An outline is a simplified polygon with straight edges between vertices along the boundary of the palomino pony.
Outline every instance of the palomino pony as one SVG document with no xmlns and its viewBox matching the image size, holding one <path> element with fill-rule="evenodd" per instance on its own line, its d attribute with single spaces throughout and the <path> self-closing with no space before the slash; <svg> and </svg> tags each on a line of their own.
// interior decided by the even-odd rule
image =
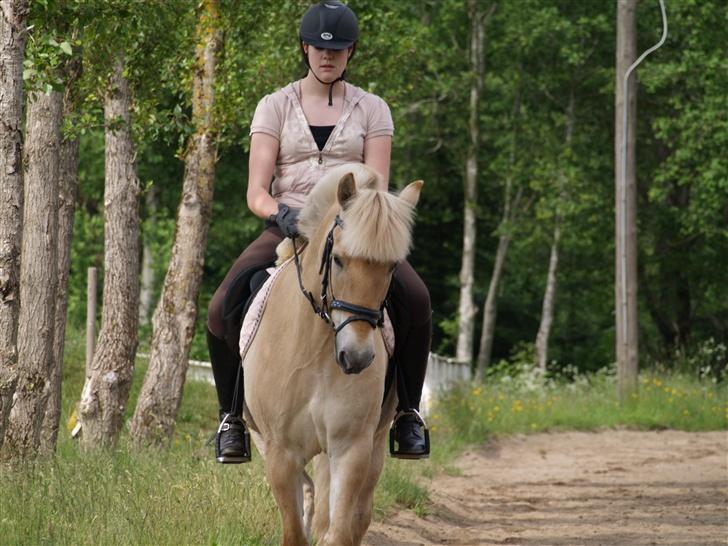
<svg viewBox="0 0 728 546">
<path fill-rule="evenodd" d="M 383 308 L 394 266 L 409 253 L 412 221 L 422 182 L 411 182 L 398 196 L 374 189 L 379 175 L 362 164 L 339 166 L 317 183 L 299 217 L 299 230 L 308 243 L 301 255 L 300 285 L 295 263 L 290 260 L 275 280 L 258 331 L 244 357 L 246 416 L 254 440 L 265 460 L 267 477 L 283 519 L 283 546 L 306 545 L 313 534 L 320 546 L 359 545 L 370 523 L 374 490 L 382 470 L 388 429 L 396 410 L 396 389 L 391 388 L 383 404 L 386 368 L 388 360 L 380 328 Z M 314 481 L 306 474 L 305 465 L 313 458 Z M 293 248 L 288 239 L 278 248 Z"/>
</svg>

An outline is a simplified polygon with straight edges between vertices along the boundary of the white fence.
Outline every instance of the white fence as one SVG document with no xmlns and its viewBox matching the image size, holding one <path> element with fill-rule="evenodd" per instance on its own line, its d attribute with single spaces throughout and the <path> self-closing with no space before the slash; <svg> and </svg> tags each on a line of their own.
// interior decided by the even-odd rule
<svg viewBox="0 0 728 546">
<path fill-rule="evenodd" d="M 472 376 L 470 365 L 451 358 L 430 353 L 427 373 L 423 390 L 421 406 L 423 413 L 428 414 L 435 395 L 440 391 L 447 388 L 453 382 L 470 380 Z M 187 377 L 189 380 L 204 381 L 214 384 L 210 362 L 190 360 Z"/>
</svg>

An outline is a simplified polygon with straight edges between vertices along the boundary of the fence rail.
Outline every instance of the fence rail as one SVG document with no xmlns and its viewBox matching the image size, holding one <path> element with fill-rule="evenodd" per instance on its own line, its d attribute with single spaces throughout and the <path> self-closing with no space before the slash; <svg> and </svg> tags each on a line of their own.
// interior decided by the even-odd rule
<svg viewBox="0 0 728 546">
<path fill-rule="evenodd" d="M 424 413 L 428 413 L 435 396 L 440 391 L 446 389 L 454 382 L 472 380 L 472 372 L 469 364 L 452 358 L 430 353 L 427 373 L 423 390 L 421 407 Z M 202 381 L 214 384 L 212 369 L 209 362 L 190 359 L 187 377 L 189 380 Z M 148 357 L 148 355 L 139 354 L 140 357 Z"/>
</svg>

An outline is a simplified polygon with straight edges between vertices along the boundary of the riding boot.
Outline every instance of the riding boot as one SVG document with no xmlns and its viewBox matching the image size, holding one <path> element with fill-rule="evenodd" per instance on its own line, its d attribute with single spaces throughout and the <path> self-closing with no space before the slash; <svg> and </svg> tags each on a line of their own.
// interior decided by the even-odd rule
<svg viewBox="0 0 728 546">
<path fill-rule="evenodd" d="M 242 417 L 243 385 L 243 373 L 238 373 L 241 364 L 239 356 L 229 348 L 225 341 L 217 337 L 207 329 L 207 343 L 220 407 L 219 412 L 220 424 L 216 437 L 216 458 L 219 463 L 240 463 L 250 461 L 250 453 L 248 432 Z"/>
<path fill-rule="evenodd" d="M 397 370 L 398 412 L 390 432 L 390 451 L 393 457 L 413 459 L 426 458 L 429 454 L 429 434 L 423 420 L 418 411 L 422 393 L 429 355 L 431 336 L 431 312 L 429 297 L 423 283 L 418 291 L 417 286 L 421 281 L 408 263 L 402 263 L 396 270 L 388 307 L 395 334 L 395 348 L 394 359 Z"/>
</svg>

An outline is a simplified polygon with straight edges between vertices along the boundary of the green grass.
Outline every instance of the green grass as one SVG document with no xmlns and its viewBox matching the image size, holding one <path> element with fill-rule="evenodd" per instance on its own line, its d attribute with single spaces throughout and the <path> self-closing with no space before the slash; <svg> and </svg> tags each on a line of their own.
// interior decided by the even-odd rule
<svg viewBox="0 0 728 546">
<path fill-rule="evenodd" d="M 60 432 L 57 457 L 20 468 L 0 467 L 0 541 L 3 545 L 48 544 L 142 544 L 269 545 L 279 542 L 279 517 L 265 478 L 261 459 L 257 454 L 249 465 L 219 465 L 214 462 L 212 448 L 204 445 L 217 424 L 214 389 L 205 383 L 187 382 L 171 449 L 131 451 L 125 432 L 116 451 L 84 454 L 64 429 Z M 541 431 L 625 427 L 642 429 L 673 428 L 688 430 L 726 429 L 727 387 L 677 374 L 642 375 L 639 395 L 621 407 L 616 400 L 614 378 L 604 373 L 578 378 L 574 381 L 556 380 L 544 382 L 527 372 L 514 377 L 504 374 L 492 377 L 487 384 L 462 384 L 441 397 L 429 420 L 434 449 L 430 460 L 417 462 L 388 459 L 375 498 L 375 517 L 383 518 L 397 507 L 405 507 L 424 517 L 429 511 L 428 481 L 439 473 L 460 474 L 452 460 L 468 445 L 480 443 L 496 435 Z M 63 424 L 69 418 L 84 381 L 83 336 L 69 334 L 63 390 Z M 145 370 L 146 362 L 139 359 L 127 411 L 130 418 Z"/>
<path fill-rule="evenodd" d="M 458 442 L 477 443 L 492 435 L 567 430 L 596 430 L 606 428 L 661 429 L 669 428 L 690 431 L 720 430 L 728 428 L 728 389 L 725 383 L 717 384 L 708 380 L 698 380 L 686 374 L 668 373 L 653 374 L 646 372 L 640 376 L 638 392 L 634 394 L 623 404 L 618 403 L 615 377 L 606 373 L 578 376 L 574 381 L 556 380 L 546 381 L 501 377 L 486 384 L 461 384 L 442 396 L 430 421 L 433 434 L 448 438 L 458 437 Z"/>
</svg>

